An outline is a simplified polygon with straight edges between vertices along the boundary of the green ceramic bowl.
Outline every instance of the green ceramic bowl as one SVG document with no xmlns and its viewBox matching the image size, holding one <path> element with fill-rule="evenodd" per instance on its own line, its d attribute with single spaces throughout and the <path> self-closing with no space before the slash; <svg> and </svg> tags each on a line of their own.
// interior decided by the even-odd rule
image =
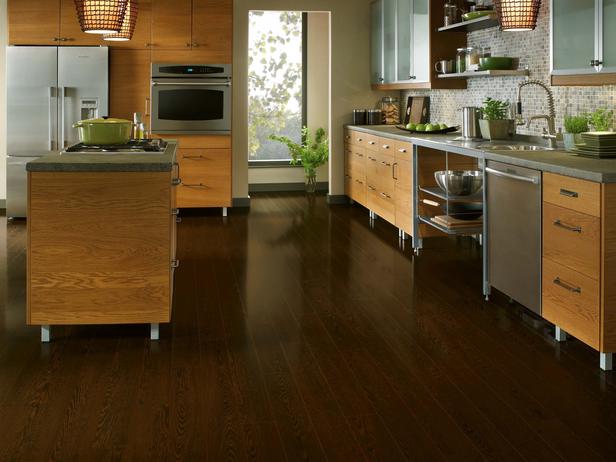
<svg viewBox="0 0 616 462">
<path fill-rule="evenodd" d="M 476 11 L 464 13 L 461 18 L 465 21 L 468 21 L 479 18 L 479 17 L 488 16 L 496 13 L 495 12 L 494 10 L 484 10 L 482 11 Z"/>
<path fill-rule="evenodd" d="M 481 70 L 509 70 L 513 69 L 514 62 L 514 58 L 508 57 L 485 57 L 481 58 L 479 63 Z"/>
</svg>

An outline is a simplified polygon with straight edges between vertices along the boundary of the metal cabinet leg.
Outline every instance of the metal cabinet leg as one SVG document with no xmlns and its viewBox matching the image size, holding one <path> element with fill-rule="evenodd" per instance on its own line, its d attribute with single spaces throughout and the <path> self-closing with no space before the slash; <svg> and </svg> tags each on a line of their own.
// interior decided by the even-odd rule
<svg viewBox="0 0 616 462">
<path fill-rule="evenodd" d="M 51 339 L 50 325 L 42 325 L 41 328 L 41 342 L 45 343 L 49 343 Z"/>
<path fill-rule="evenodd" d="M 228 215 L 228 209 L 227 207 L 223 207 L 222 210 L 222 215 L 223 217 L 227 217 Z"/>
<path fill-rule="evenodd" d="M 160 338 L 160 333 L 159 324 L 157 323 L 151 323 L 150 326 L 150 339 L 153 340 L 159 340 Z"/>
<path fill-rule="evenodd" d="M 556 326 L 555 327 L 555 340 L 558 342 L 565 342 L 567 339 L 567 335 L 566 331 L 562 330 L 560 327 Z"/>
<path fill-rule="evenodd" d="M 613 370 L 613 353 L 607 353 L 601 352 L 600 355 L 600 368 L 605 371 L 609 371 Z"/>
</svg>

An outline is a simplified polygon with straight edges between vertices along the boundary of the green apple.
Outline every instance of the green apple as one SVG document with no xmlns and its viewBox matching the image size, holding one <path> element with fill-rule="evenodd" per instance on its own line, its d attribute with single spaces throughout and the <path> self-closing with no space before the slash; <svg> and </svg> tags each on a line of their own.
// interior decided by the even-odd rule
<svg viewBox="0 0 616 462">
<path fill-rule="evenodd" d="M 416 131 L 416 124 L 412 123 L 408 123 L 406 126 L 406 129 L 414 131 L 415 129 Z"/>
<path fill-rule="evenodd" d="M 422 124 L 417 124 L 415 128 L 416 131 L 425 131 L 426 129 L 426 125 Z"/>
<path fill-rule="evenodd" d="M 431 124 L 433 123 L 428 123 L 425 127 L 425 131 L 428 132 L 433 131 L 439 128 L 438 127 L 438 126 Z"/>
<path fill-rule="evenodd" d="M 443 130 L 447 129 L 448 128 L 447 124 L 440 124 L 440 129 Z"/>
</svg>

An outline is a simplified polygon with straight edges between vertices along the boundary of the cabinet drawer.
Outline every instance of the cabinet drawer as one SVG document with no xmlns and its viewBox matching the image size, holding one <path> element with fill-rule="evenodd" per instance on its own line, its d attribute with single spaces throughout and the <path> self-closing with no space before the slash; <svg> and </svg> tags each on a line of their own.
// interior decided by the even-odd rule
<svg viewBox="0 0 616 462">
<path fill-rule="evenodd" d="M 394 147 L 395 145 L 395 140 L 387 138 L 379 137 L 378 141 L 379 151 L 381 153 L 385 155 L 391 156 L 393 159 L 395 151 Z"/>
<path fill-rule="evenodd" d="M 412 161 L 413 145 L 409 142 L 394 141 L 394 150 L 395 160 L 398 161 L 403 160 Z"/>
<path fill-rule="evenodd" d="M 367 139 L 368 135 L 366 133 L 355 131 L 350 131 L 349 133 L 351 137 L 349 141 L 352 145 L 356 146 L 365 147 L 367 146 Z"/>
<path fill-rule="evenodd" d="M 543 262 L 542 293 L 542 316 L 548 320 L 595 349 L 599 349 L 600 324 L 600 295 L 599 282 L 544 257 Z"/>
<path fill-rule="evenodd" d="M 545 173 L 543 178 L 543 200 L 550 203 L 591 215 L 597 217 L 601 217 L 601 185 L 597 183 L 549 173 Z"/>
<path fill-rule="evenodd" d="M 373 135 L 367 134 L 364 133 L 365 143 L 364 147 L 365 146 L 367 150 L 374 151 L 379 151 L 379 137 Z"/>
<path fill-rule="evenodd" d="M 231 149 L 231 137 L 226 135 L 165 135 L 161 138 L 173 138 L 177 140 L 179 149 Z"/>
<path fill-rule="evenodd" d="M 231 151 L 227 149 L 178 149 L 178 162 L 180 166 L 180 177 L 182 181 L 177 190 L 176 196 L 178 208 L 197 207 L 231 207 Z"/>
<path fill-rule="evenodd" d="M 393 196 L 385 192 L 374 189 L 369 186 L 367 192 L 368 208 L 380 217 L 391 224 L 395 224 L 395 205 Z"/>
<path fill-rule="evenodd" d="M 355 132 L 352 132 L 354 131 L 348 129 L 344 129 L 344 136 L 345 148 L 347 144 L 350 145 L 354 144 L 353 136 Z"/>
<path fill-rule="evenodd" d="M 586 275 L 596 280 L 600 280 L 600 248 L 601 226 L 599 218 L 554 205 L 549 203 L 545 203 L 543 209 L 543 256 Z"/>
</svg>

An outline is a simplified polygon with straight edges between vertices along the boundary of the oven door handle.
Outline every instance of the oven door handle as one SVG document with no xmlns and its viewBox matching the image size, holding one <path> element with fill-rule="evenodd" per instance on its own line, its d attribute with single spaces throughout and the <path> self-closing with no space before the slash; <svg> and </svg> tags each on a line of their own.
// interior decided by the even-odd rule
<svg viewBox="0 0 616 462">
<path fill-rule="evenodd" d="M 225 82 L 183 82 L 179 83 L 159 82 L 152 82 L 152 86 L 218 86 L 223 87 L 221 86 L 231 87 L 231 81 L 227 81 Z"/>
</svg>

